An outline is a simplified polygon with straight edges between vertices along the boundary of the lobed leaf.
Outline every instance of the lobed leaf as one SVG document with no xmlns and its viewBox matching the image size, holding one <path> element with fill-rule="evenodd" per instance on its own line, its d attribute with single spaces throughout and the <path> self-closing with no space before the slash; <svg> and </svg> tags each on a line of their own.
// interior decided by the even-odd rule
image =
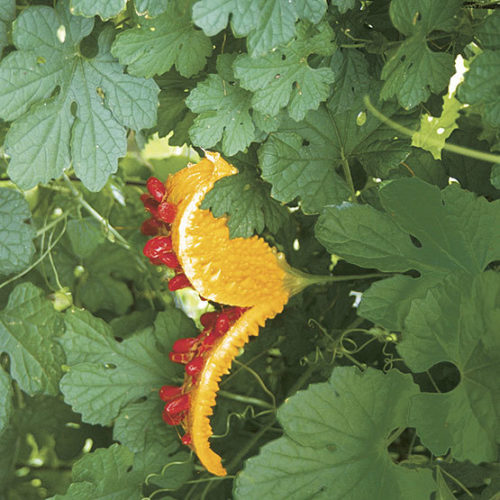
<svg viewBox="0 0 500 500">
<path fill-rule="evenodd" d="M 252 57 L 261 56 L 280 45 L 285 43 L 292 39 L 296 32 L 296 22 L 299 18 L 308 20 L 314 23 L 318 23 L 326 12 L 326 0 L 298 0 L 291 2 L 283 0 L 201 0 L 194 4 L 192 14 L 194 23 L 203 29 L 206 35 L 213 36 L 217 34 L 226 27 L 231 15 L 231 27 L 236 37 L 247 37 L 248 52 Z"/>
<path fill-rule="evenodd" d="M 405 109 L 410 109 L 429 98 L 431 92 L 437 93 L 444 89 L 453 73 L 454 68 L 453 55 L 442 52 L 434 52 L 429 49 L 426 38 L 433 30 L 450 31 L 455 27 L 457 14 L 462 3 L 460 0 L 447 0 L 437 3 L 430 0 L 416 0 L 410 3 L 405 0 L 392 0 L 390 7 L 390 14 L 394 25 L 397 29 L 408 37 L 388 60 L 383 68 L 381 78 L 386 81 L 381 92 L 381 98 L 386 100 L 396 95 L 399 102 Z"/>
<path fill-rule="evenodd" d="M 202 203 L 201 208 L 210 210 L 215 217 L 227 216 L 229 229 L 231 238 L 239 237 L 248 238 L 256 233 L 261 234 L 266 227 L 273 233 L 277 233 L 288 220 L 288 211 L 269 196 L 269 187 L 264 183 L 248 168 L 236 175 L 228 176 L 216 182 L 214 186 L 207 194 Z"/>
<path fill-rule="evenodd" d="M 11 156 L 8 173 L 16 183 L 25 189 L 59 176 L 72 163 L 76 173 L 90 190 L 100 190 L 110 174 L 116 171 L 118 158 L 126 154 L 126 127 L 138 130 L 155 125 L 158 87 L 152 80 L 144 80 L 123 73 L 123 68 L 113 60 L 110 51 L 113 29 L 104 29 L 97 39 L 98 53 L 94 58 L 86 58 L 80 54 L 80 42 L 93 31 L 93 20 L 72 16 L 63 2 L 58 2 L 56 10 L 41 5 L 26 8 L 15 21 L 13 39 L 17 49 L 8 55 L 0 64 L 0 118 L 13 121 L 5 140 L 6 152 Z"/>
<path fill-rule="evenodd" d="M 355 367 L 337 367 L 333 372 L 329 382 L 313 385 L 285 401 L 278 411 L 278 417 L 285 430 L 285 436 L 262 447 L 259 455 L 247 461 L 244 470 L 237 476 L 235 494 L 236 499 L 267 497 L 299 499 L 312 496 L 322 499 L 348 499 L 370 498 L 384 500 L 406 498 L 415 500 L 428 497 L 435 488 L 430 470 L 394 465 L 387 451 L 393 429 L 408 427 L 408 411 L 411 399 L 419 390 L 410 377 L 393 370 L 387 374 L 371 369 L 362 373 Z"/>
<path fill-rule="evenodd" d="M 271 195 L 278 200 L 287 203 L 299 197 L 302 208 L 306 213 L 318 213 L 325 205 L 338 204 L 348 199 L 350 193 L 346 183 L 337 173 L 344 161 L 350 162 L 359 161 L 367 168 L 374 170 L 391 168 L 398 165 L 410 153 L 407 141 L 395 138 L 394 131 L 372 116 L 368 116 L 362 124 L 357 117 L 364 112 L 364 104 L 358 101 L 346 112 L 334 113 L 328 105 L 317 110 L 309 112 L 303 121 L 296 123 L 291 120 L 284 121 L 277 133 L 272 134 L 259 150 L 259 157 L 263 179 L 273 185 Z M 391 115 L 394 111 L 394 107 L 387 106 L 384 111 Z"/>
<path fill-rule="evenodd" d="M 172 323 L 168 328 L 153 335 L 151 329 L 147 329 L 119 343 L 113 337 L 111 328 L 103 321 L 86 312 L 74 311 L 66 316 L 67 332 L 61 342 L 67 355 L 70 370 L 61 380 L 61 389 L 67 402 L 78 412 L 82 414 L 82 419 L 87 422 L 108 425 L 116 418 L 122 408 L 128 404 L 159 389 L 163 385 L 168 383 L 177 372 L 175 365 L 166 362 L 166 350 L 158 350 L 158 342 L 162 346 L 171 347 L 175 339 L 186 332 L 177 329 L 186 324 L 177 317 L 183 313 L 171 309 L 163 315 L 172 316 Z"/>
<path fill-rule="evenodd" d="M 475 464 L 485 461 L 494 461 L 497 456 L 497 446 L 500 441 L 500 387 L 498 383 L 500 372 L 498 361 L 500 354 L 500 340 L 497 335 L 500 322 L 500 276 L 491 271 L 477 275 L 472 282 L 469 276 L 452 275 L 438 287 L 430 289 L 423 299 L 414 299 L 406 319 L 402 342 L 397 347 L 406 364 L 416 373 L 427 370 L 437 363 L 446 361 L 454 364 L 460 372 L 460 383 L 452 391 L 442 394 L 424 393 L 414 397 L 411 407 L 410 422 L 415 426 L 424 445 L 436 455 L 443 455 L 450 449 L 454 458 L 459 461 L 468 460 Z"/>
<path fill-rule="evenodd" d="M 106 20 L 116 16 L 126 7 L 126 0 L 71 0 L 71 6 L 70 10 L 72 14 L 88 17 L 92 17 L 98 15 L 104 20 Z"/>
<path fill-rule="evenodd" d="M 186 105 L 194 112 L 198 114 L 189 130 L 189 134 L 193 144 L 201 147 L 208 148 L 213 147 L 222 139 L 222 150 L 226 155 L 231 156 L 246 149 L 255 138 L 255 127 L 250 113 L 251 101 L 251 93 L 234 84 L 225 81 L 217 74 L 210 74 L 207 79 L 199 83 L 196 88 L 192 90 L 186 100 Z"/>
<path fill-rule="evenodd" d="M 444 280 L 448 276 L 458 273 L 467 273 L 471 276 L 481 273 L 488 264 L 500 257 L 500 236 L 490 229 L 500 224 L 500 202 L 489 203 L 485 200 L 452 185 L 442 191 L 416 178 L 394 180 L 380 188 L 380 200 L 386 212 L 381 212 L 367 205 L 344 204 L 326 208 L 316 225 L 316 237 L 331 252 L 359 266 L 390 272 L 418 271 L 421 277 L 396 276 L 374 284 L 364 295 L 359 311 L 361 315 L 390 329 L 401 330 L 403 318 L 407 316 L 412 299 L 424 297 L 429 288 Z"/>
<path fill-rule="evenodd" d="M 209 38 L 193 26 L 190 9 L 182 2 L 170 0 L 164 13 L 153 20 L 141 20 L 138 26 L 120 33 L 113 44 L 112 49 L 113 55 L 119 59 L 120 63 L 126 65 L 129 73 L 136 76 L 151 77 L 156 74 L 160 75 L 170 70 L 174 65 L 179 73 L 185 77 L 190 77 L 198 73 L 206 65 L 206 59 L 212 54 L 212 44 Z"/>
<path fill-rule="evenodd" d="M 449 93 L 443 96 L 443 104 L 441 116 L 434 117 L 426 113 L 421 116 L 420 129 L 412 135 L 412 146 L 419 147 L 431 152 L 435 159 L 441 159 L 441 153 L 446 141 L 458 126 L 456 122 L 460 115 L 459 111 L 465 106 L 455 97 L 455 91 L 451 96 Z"/>
<path fill-rule="evenodd" d="M 287 107 L 289 114 L 294 120 L 301 121 L 309 110 L 317 109 L 320 103 L 328 98 L 330 91 L 329 84 L 333 82 L 334 76 L 332 70 L 326 67 L 312 68 L 308 63 L 308 58 L 311 54 L 330 55 L 335 48 L 332 42 L 333 32 L 327 24 L 321 24 L 316 27 L 301 22 L 297 28 L 297 37 L 285 47 L 278 49 L 267 55 L 257 58 L 253 58 L 247 54 L 240 55 L 234 62 L 234 72 L 242 87 L 253 92 L 252 107 L 259 112 L 276 116 L 282 108 Z"/>
</svg>

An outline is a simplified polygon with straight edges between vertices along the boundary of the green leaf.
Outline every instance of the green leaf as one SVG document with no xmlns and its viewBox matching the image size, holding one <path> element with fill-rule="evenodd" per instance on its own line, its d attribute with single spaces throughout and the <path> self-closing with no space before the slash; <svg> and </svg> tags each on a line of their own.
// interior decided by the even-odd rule
<svg viewBox="0 0 500 500">
<path fill-rule="evenodd" d="M 140 15 L 146 15 L 150 17 L 155 17 L 163 13 L 167 9 L 168 5 L 164 0 L 136 0 L 134 1 L 136 12 Z"/>
<path fill-rule="evenodd" d="M 67 227 L 67 232 L 75 255 L 83 258 L 88 257 L 98 246 L 104 242 L 105 238 L 100 225 L 94 218 L 87 217 L 79 220 L 73 219 L 68 222 Z"/>
<path fill-rule="evenodd" d="M 477 34 L 482 46 L 487 49 L 496 50 L 500 50 L 500 12 L 497 10 L 491 13 L 486 19 L 483 25 L 478 29 Z"/>
<path fill-rule="evenodd" d="M 19 285 L 11 292 L 7 306 L 0 314 L 0 350 L 9 354 L 10 358 L 12 378 L 17 381 L 21 389 L 30 395 L 37 394 L 44 394 L 53 395 L 58 394 L 58 387 L 64 356 L 57 342 L 58 337 L 63 333 L 63 323 L 59 314 L 53 308 L 51 303 L 45 298 L 42 290 L 29 283 L 24 283 Z"/>
<path fill-rule="evenodd" d="M 481 105 L 481 114 L 485 121 L 494 127 L 500 127 L 500 96 L 498 91 L 496 78 L 500 70 L 500 51 L 493 51 L 487 50 L 475 57 L 464 77 L 464 81 L 458 88 L 458 94 L 461 101 L 470 104 L 474 104 Z"/>
<path fill-rule="evenodd" d="M 171 450 L 176 449 L 179 441 L 177 432 L 173 428 L 166 425 L 162 418 L 162 411 L 165 404 L 160 399 L 157 393 L 143 402 L 131 403 L 123 408 L 116 420 L 113 429 L 113 438 L 134 452 L 140 452 L 145 450 L 154 442 L 159 442 L 163 448 Z"/>
<path fill-rule="evenodd" d="M 390 329 L 400 330 L 411 303 L 415 297 L 423 297 L 428 289 L 452 274 L 465 273 L 472 275 L 481 273 L 488 264 L 500 258 L 500 236 L 490 229 L 500 224 L 500 202 L 491 203 L 453 185 L 440 192 L 438 188 L 415 178 L 394 180 L 380 188 L 380 198 L 386 214 L 366 205 L 345 204 L 326 208 L 317 223 L 316 234 L 319 241 L 331 252 L 359 266 L 390 272 L 403 272 L 416 269 L 421 275 L 418 279 L 407 276 L 397 276 L 374 284 L 364 295 L 359 312 L 363 316 Z M 417 239 L 412 243 L 411 236 Z"/>
<path fill-rule="evenodd" d="M 419 392 L 411 377 L 392 370 L 387 374 L 371 369 L 363 373 L 354 367 L 339 367 L 334 370 L 329 382 L 313 385 L 285 401 L 278 411 L 278 417 L 287 435 L 264 446 L 258 456 L 248 460 L 243 470 L 237 477 L 235 495 L 236 499 L 253 498 L 280 498 L 301 499 L 306 498 L 354 500 L 365 498 L 385 500 L 414 499 L 428 498 L 435 487 L 430 470 L 408 468 L 393 463 L 387 451 L 391 434 L 395 429 L 408 427 L 408 410 L 411 398 Z"/>
<path fill-rule="evenodd" d="M 255 138 L 255 127 L 249 112 L 251 105 L 251 93 L 222 79 L 219 75 L 210 74 L 207 79 L 199 83 L 186 99 L 186 104 L 193 112 L 199 113 L 189 131 L 190 137 L 194 145 L 206 148 L 214 147 L 222 138 L 222 149 L 225 155 L 232 156 L 241 151 L 245 150 Z"/>
<path fill-rule="evenodd" d="M 125 314 L 134 301 L 128 282 L 140 276 L 140 271 L 131 262 L 131 256 L 130 252 L 109 242 L 105 243 L 99 246 L 84 260 L 83 265 L 86 271 L 80 281 L 79 288 L 80 299 L 85 306 L 93 312 L 105 310 L 112 311 L 119 315 Z"/>
<path fill-rule="evenodd" d="M 308 113 L 305 119 L 299 123 L 289 120 L 282 123 L 278 132 L 270 136 L 258 152 L 263 179 L 272 184 L 272 196 L 278 200 L 286 203 L 300 197 L 302 209 L 307 213 L 318 213 L 327 205 L 340 203 L 348 199 L 350 192 L 345 182 L 337 173 L 345 159 L 349 163 L 359 161 L 369 170 L 396 166 L 408 155 L 410 147 L 407 141 L 395 139 L 394 131 L 369 114 L 363 124 L 357 118 L 365 111 L 364 104 L 358 101 L 349 111 L 333 114 L 328 106 Z M 394 107 L 389 106 L 385 108 L 385 114 L 393 114 Z"/>
<path fill-rule="evenodd" d="M 191 20 L 190 9 L 186 7 L 185 3 L 169 0 L 166 12 L 153 20 L 141 20 L 140 25 L 132 29 L 128 29 L 117 36 L 112 48 L 113 55 L 119 59 L 120 63 L 126 65 L 129 73 L 136 76 L 151 77 L 156 74 L 160 75 L 171 69 L 174 64 L 178 72 L 185 77 L 190 77 L 198 73 L 206 65 L 206 59 L 212 54 L 212 42 L 200 31 L 195 29 Z"/>
<path fill-rule="evenodd" d="M 114 443 L 109 448 L 97 450 L 84 456 L 74 464 L 72 471 L 73 481 L 66 495 L 55 495 L 51 500 L 86 500 L 90 498 L 99 499 L 109 498 L 115 500 L 127 500 L 140 497 L 142 483 L 138 481 L 134 474 L 128 471 L 133 463 L 133 454 L 125 447 Z"/>
<path fill-rule="evenodd" d="M 261 56 L 280 45 L 285 43 L 292 39 L 296 32 L 296 22 L 298 18 L 305 19 L 317 24 L 326 13 L 326 2 L 322 0 L 298 0 L 291 2 L 283 0 L 201 0 L 193 4 L 193 21 L 209 36 L 214 36 L 226 27 L 231 15 L 231 28 L 237 37 L 247 37 L 248 52 L 252 57 Z"/>
<path fill-rule="evenodd" d="M 340 13 L 344 14 L 349 10 L 354 8 L 357 0 L 332 0 L 331 4 L 335 6 L 339 9 Z"/>
<path fill-rule="evenodd" d="M 196 85 L 196 80 L 183 78 L 174 71 L 171 71 L 156 79 L 161 89 L 159 96 L 158 121 L 157 129 L 160 137 L 164 137 L 174 130 L 174 136 L 169 139 L 169 144 L 172 145 L 176 144 L 181 145 L 190 141 L 187 133 L 177 141 L 175 140 L 178 136 L 182 136 L 181 130 L 185 122 L 189 122 L 188 128 L 190 127 L 195 116 L 186 106 L 185 100 L 190 90 Z"/>
<path fill-rule="evenodd" d="M 22 194 L 12 189 L 4 188 L 0 188 L 0 274 L 6 275 L 26 268 L 30 262 L 35 250 L 32 240 L 35 235 L 34 228 L 24 222 L 31 217 L 31 215 L 28 204 Z"/>
<path fill-rule="evenodd" d="M 103 321 L 84 311 L 75 311 L 66 315 L 67 331 L 61 342 L 66 353 L 70 370 L 61 380 L 61 390 L 65 397 L 65 401 L 81 414 L 84 421 L 108 426 L 126 405 L 157 390 L 164 384 L 168 384 L 177 373 L 177 366 L 168 362 L 167 351 L 179 336 L 189 334 L 192 330 L 192 325 L 178 317 L 184 313 L 173 309 L 168 309 L 157 322 L 163 322 L 165 317 L 172 319 L 167 328 L 157 329 L 154 336 L 151 329 L 147 329 L 119 343 L 113 337 L 111 328 Z M 180 329 L 187 324 L 190 331 L 185 332 Z"/>
<path fill-rule="evenodd" d="M 202 203 L 201 208 L 210 210 L 215 217 L 228 216 L 228 225 L 231 238 L 239 237 L 248 238 L 256 233 L 261 234 L 266 226 L 271 233 L 277 233 L 282 226 L 286 224 L 289 218 L 287 209 L 271 198 L 269 186 L 261 181 L 251 170 L 247 168 L 238 174 L 226 177 L 216 182 L 211 191 L 207 193 Z"/>
<path fill-rule="evenodd" d="M 12 398 L 13 394 L 12 385 L 12 381 L 9 375 L 2 369 L 0 369 L 0 437 L 9 423 L 12 412 Z"/>
<path fill-rule="evenodd" d="M 100 190 L 110 174 L 116 171 L 118 158 L 126 154 L 126 127 L 138 130 L 155 125 L 158 87 L 152 80 L 144 80 L 123 73 L 123 69 L 111 56 L 110 50 L 113 34 L 112 28 L 102 30 L 97 41 L 98 53 L 94 58 L 83 57 L 79 50 L 80 41 L 92 31 L 93 20 L 72 16 L 60 1 L 56 10 L 43 6 L 28 7 L 17 17 L 13 31 L 13 40 L 18 50 L 11 52 L 0 64 L 0 117 L 14 121 L 5 139 L 6 152 L 11 156 L 8 173 L 16 183 L 25 189 L 58 176 L 72 164 L 76 173 L 90 190 Z"/>
<path fill-rule="evenodd" d="M 446 141 L 458 126 L 456 122 L 460 115 L 459 111 L 465 106 L 455 97 L 455 91 L 452 95 L 446 93 L 443 97 L 443 105 L 442 112 L 440 117 L 434 117 L 426 113 L 421 116 L 420 130 L 416 131 L 412 136 L 412 146 L 419 147 L 427 151 L 431 152 L 435 159 L 441 159 L 441 153 Z"/>
<path fill-rule="evenodd" d="M 312 68 L 308 63 L 307 59 L 311 54 L 329 55 L 335 50 L 332 41 L 334 35 L 332 29 L 325 23 L 316 27 L 301 22 L 297 28 L 297 37 L 285 47 L 279 48 L 271 53 L 258 58 L 253 58 L 246 54 L 241 55 L 234 61 L 234 72 L 242 87 L 253 92 L 252 107 L 259 112 L 276 116 L 282 108 L 287 107 L 289 114 L 294 120 L 299 121 L 303 119 L 307 111 L 318 108 L 320 103 L 328 98 L 330 91 L 329 84 L 333 82 L 334 75 L 331 69 L 326 67 Z"/>
<path fill-rule="evenodd" d="M 71 8 L 70 10 L 72 14 L 88 17 L 92 17 L 98 15 L 104 20 L 106 20 L 116 16 L 125 8 L 126 0 L 71 0 Z"/>
<path fill-rule="evenodd" d="M 388 60 L 383 69 L 381 77 L 386 81 L 381 92 L 381 98 L 386 100 L 396 95 L 399 102 L 405 109 L 410 109 L 429 98 L 431 92 L 437 93 L 445 88 L 454 70 L 453 56 L 447 53 L 431 51 L 428 46 L 426 37 L 434 30 L 450 31 L 454 28 L 456 15 L 462 3 L 462 0 L 444 0 L 438 3 L 428 0 L 416 0 L 410 3 L 405 0 L 392 0 L 390 7 L 390 14 L 394 25 L 397 29 L 408 37 Z"/>
<path fill-rule="evenodd" d="M 335 80 L 332 87 L 332 96 L 329 102 L 329 107 L 334 114 L 337 114 L 349 110 L 359 102 L 359 98 L 364 96 L 369 91 L 370 81 L 367 60 L 361 52 L 355 49 L 342 49 L 335 52 L 332 57 L 331 66 L 335 73 Z"/>
<path fill-rule="evenodd" d="M 15 0 L 4 0 L 0 2 L 0 57 L 4 48 L 9 45 L 8 29 L 9 29 L 8 23 L 10 23 L 15 17 Z"/>
<path fill-rule="evenodd" d="M 2 0 L 0 3 L 0 20 L 5 22 L 9 22 L 14 20 L 16 11 L 16 4 L 15 0 Z"/>
<path fill-rule="evenodd" d="M 454 458 L 460 461 L 468 460 L 474 463 L 496 460 L 497 454 L 497 445 L 500 440 L 500 388 L 498 382 L 500 378 L 498 326 L 500 322 L 500 275 L 490 271 L 477 276 L 472 282 L 469 276 L 452 275 L 441 286 L 430 289 L 424 299 L 414 300 L 405 323 L 402 342 L 397 347 L 407 365 L 415 372 L 423 372 L 439 362 L 449 362 L 454 364 L 460 372 L 460 383 L 451 391 L 443 394 L 431 393 L 420 394 L 413 399 L 410 418 L 424 444 L 436 455 L 445 454 L 449 447 Z"/>
</svg>

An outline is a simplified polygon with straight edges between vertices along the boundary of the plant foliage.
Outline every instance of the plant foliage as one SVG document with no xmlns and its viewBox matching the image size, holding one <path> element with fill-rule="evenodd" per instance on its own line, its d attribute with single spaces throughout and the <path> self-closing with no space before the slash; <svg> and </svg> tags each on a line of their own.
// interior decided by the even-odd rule
<svg viewBox="0 0 500 500">
<path fill-rule="evenodd" d="M 483 0 L 102 0 L 0 0 L 0 499 L 192 499 L 317 498 L 345 500 L 458 499 L 498 500 L 500 493 L 500 89 L 500 3 Z M 244 348 L 222 383 L 214 414 L 212 447 L 223 457 L 229 476 L 215 481 L 180 442 L 176 430 L 162 422 L 159 387 L 180 384 L 184 373 L 167 358 L 175 340 L 196 334 L 200 315 L 212 306 L 185 292 L 169 292 L 165 273 L 142 256 L 141 222 L 148 217 L 139 199 L 150 175 L 164 180 L 203 153 L 202 148 L 219 152 L 241 172 L 218 181 L 201 207 L 227 219 L 231 238 L 261 236 L 285 254 L 292 267 L 335 279 L 302 292 Z"/>
</svg>

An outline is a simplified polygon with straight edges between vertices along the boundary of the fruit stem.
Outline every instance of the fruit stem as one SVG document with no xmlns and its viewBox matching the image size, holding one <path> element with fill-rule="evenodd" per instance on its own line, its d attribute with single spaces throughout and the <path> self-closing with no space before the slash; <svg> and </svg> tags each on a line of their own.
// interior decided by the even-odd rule
<svg viewBox="0 0 500 500">
<path fill-rule="evenodd" d="M 352 275 L 336 275 L 330 276 L 309 274 L 290 267 L 288 270 L 288 277 L 286 285 L 291 294 L 294 295 L 311 285 L 316 285 L 357 280 L 377 278 L 383 278 L 392 276 L 392 273 L 372 273 Z"/>
</svg>

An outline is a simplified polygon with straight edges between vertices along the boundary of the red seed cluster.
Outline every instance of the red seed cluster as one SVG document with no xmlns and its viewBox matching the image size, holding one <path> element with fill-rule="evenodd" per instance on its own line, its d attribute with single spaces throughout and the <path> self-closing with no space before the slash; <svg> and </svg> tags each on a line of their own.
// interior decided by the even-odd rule
<svg viewBox="0 0 500 500">
<path fill-rule="evenodd" d="M 163 386 L 159 392 L 160 398 L 166 403 L 163 412 L 163 420 L 170 425 L 181 425 L 187 415 L 190 403 L 189 394 L 192 386 L 196 384 L 198 376 L 204 366 L 206 354 L 213 348 L 215 344 L 229 329 L 236 320 L 245 312 L 245 308 L 234 307 L 203 314 L 200 319 L 203 329 L 197 337 L 192 337 L 179 339 L 175 342 L 169 355 L 171 361 L 185 365 L 185 380 L 183 386 L 179 387 L 171 386 Z M 191 445 L 191 437 L 187 433 L 182 439 L 183 444 Z"/>
<path fill-rule="evenodd" d="M 197 337 L 179 339 L 175 342 L 169 355 L 170 360 L 185 365 L 185 378 L 184 383 L 181 387 L 171 386 L 162 386 L 158 395 L 165 404 L 162 416 L 164 421 L 169 425 L 178 425 L 185 424 L 190 405 L 190 393 L 204 367 L 206 357 L 221 337 L 223 337 L 246 309 L 238 307 L 229 307 L 218 311 L 208 312 L 202 315 L 200 319 L 203 329 Z M 192 286 L 184 273 L 174 250 L 170 234 L 171 226 L 175 219 L 177 207 L 166 199 L 166 190 L 164 184 L 156 178 L 150 177 L 147 182 L 148 192 L 140 196 L 145 208 L 152 216 L 142 223 L 141 232 L 146 235 L 152 237 L 144 246 L 143 252 L 153 265 L 165 265 L 175 271 L 175 276 L 170 279 L 168 284 L 169 290 L 173 291 Z M 182 443 L 190 446 L 192 441 L 191 436 L 187 433 L 182 438 Z"/>
<path fill-rule="evenodd" d="M 177 207 L 166 200 L 166 190 L 164 184 L 158 179 L 154 177 L 150 177 L 146 184 L 149 193 L 145 193 L 140 196 L 145 208 L 152 216 L 141 224 L 141 232 L 146 235 L 154 237 L 147 242 L 143 250 L 144 255 L 149 258 L 150 262 L 155 265 L 165 265 L 174 270 L 176 274 L 169 282 L 169 291 L 173 291 L 192 286 L 183 272 L 179 262 L 172 248 L 172 241 L 169 235 L 171 226 L 175 219 Z"/>
</svg>

